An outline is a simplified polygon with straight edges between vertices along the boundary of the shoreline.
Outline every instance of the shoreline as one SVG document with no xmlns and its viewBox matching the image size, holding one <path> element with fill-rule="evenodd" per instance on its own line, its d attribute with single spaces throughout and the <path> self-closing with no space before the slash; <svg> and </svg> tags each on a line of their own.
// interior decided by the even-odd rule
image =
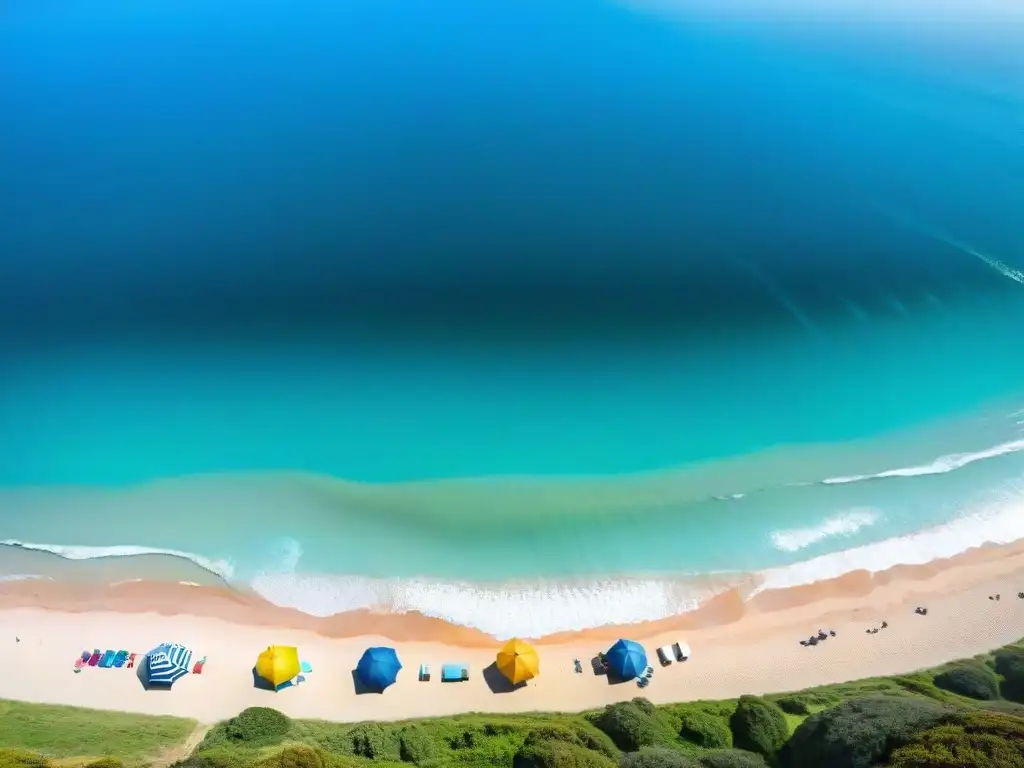
<svg viewBox="0 0 1024 768">
<path fill-rule="evenodd" d="M 1024 541 L 1013 545 L 983 547 L 923 566 L 903 566 L 873 575 L 863 572 L 808 586 L 762 592 L 744 603 L 738 594 L 721 595 L 694 612 L 656 622 L 549 635 L 535 642 L 541 657 L 541 675 L 511 694 L 496 681 L 490 666 L 501 643 L 483 633 L 421 616 L 377 616 L 361 611 L 320 620 L 207 588 L 130 582 L 86 595 L 71 585 L 11 582 L 0 585 L 0 643 L 7 643 L 10 673 L 0 679 L 0 698 L 179 716 L 214 723 L 250 706 L 272 706 L 293 717 L 342 721 L 395 720 L 470 712 L 582 711 L 641 695 L 635 683 L 612 684 L 589 671 L 589 660 L 621 635 L 642 642 L 656 667 L 654 649 L 682 639 L 693 649 L 690 661 L 657 669 L 652 682 L 641 694 L 656 703 L 782 692 L 868 677 L 902 674 L 982 653 L 1024 638 L 1024 601 L 1015 596 L 1024 586 Z M 125 648 L 141 653 L 166 640 L 181 641 L 209 660 L 202 676 L 186 675 L 170 693 L 144 691 L 131 671 L 89 669 L 73 675 L 71 664 L 84 647 Z M 259 651 L 274 643 L 296 645 L 315 670 L 299 688 L 273 693 L 254 688 L 250 669 Z M 366 646 L 394 644 L 406 668 L 383 696 L 360 695 L 353 686 L 352 669 Z M 419 683 L 416 669 L 425 662 L 435 671 L 450 661 L 469 664 L 470 680 L 459 684 Z M 821 628 L 836 630 L 837 636 L 813 648 L 797 643 Z M 573 658 L 583 660 L 585 674 L 573 672 Z M 884 621 L 890 626 L 875 635 L 865 632 Z M 926 618 L 912 613 L 917 604 L 929 607 Z M 1001 592 L 1001 601 L 986 599 Z"/>
<path fill-rule="evenodd" d="M 218 618 L 237 625 L 306 631 L 334 640 L 372 634 L 397 642 L 419 641 L 448 643 L 469 648 L 490 647 L 502 641 L 482 630 L 412 611 L 397 613 L 361 609 L 320 617 L 274 604 L 253 592 L 229 586 L 133 579 L 107 584 L 30 578 L 0 582 L 0 612 L 27 608 L 71 614 L 101 612 L 124 614 L 186 615 L 198 618 Z M 643 640 L 670 631 L 721 629 L 755 615 L 769 621 L 774 613 L 805 610 L 823 603 L 832 604 L 877 593 L 886 594 L 916 586 L 930 593 L 944 573 L 955 570 L 959 587 L 971 586 L 990 569 L 1009 563 L 1024 570 L 1024 540 L 1008 544 L 988 544 L 919 565 L 898 565 L 875 573 L 860 569 L 810 584 L 761 590 L 754 575 L 706 600 L 695 609 L 666 618 L 627 624 L 611 624 L 523 638 L 539 644 L 559 644 L 580 640 L 614 640 L 623 636 Z"/>
</svg>

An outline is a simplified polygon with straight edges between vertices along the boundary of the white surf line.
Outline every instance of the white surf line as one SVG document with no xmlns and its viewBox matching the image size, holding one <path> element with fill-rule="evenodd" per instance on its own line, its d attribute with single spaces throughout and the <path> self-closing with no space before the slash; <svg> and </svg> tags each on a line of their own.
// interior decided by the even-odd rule
<svg viewBox="0 0 1024 768">
<path fill-rule="evenodd" d="M 975 257 L 1004 276 L 1024 286 L 1024 271 L 1010 266 L 996 258 L 977 250 L 965 242 L 957 240 L 936 229 L 922 224 L 907 216 L 892 212 L 889 208 L 880 207 L 881 211 L 886 215 L 926 236 L 950 246 L 968 255 Z"/>
</svg>

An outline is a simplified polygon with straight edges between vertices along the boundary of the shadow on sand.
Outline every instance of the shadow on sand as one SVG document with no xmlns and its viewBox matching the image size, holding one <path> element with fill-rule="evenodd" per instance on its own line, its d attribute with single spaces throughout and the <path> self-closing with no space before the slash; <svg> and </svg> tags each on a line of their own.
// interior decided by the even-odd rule
<svg viewBox="0 0 1024 768">
<path fill-rule="evenodd" d="M 143 659 L 140 663 L 136 664 L 135 669 L 136 676 L 144 690 L 149 691 L 171 691 L 171 686 L 164 684 L 151 684 L 146 681 L 145 671 L 144 668 L 145 660 Z"/>
<path fill-rule="evenodd" d="M 258 674 L 255 665 L 252 669 L 253 683 L 253 687 L 256 689 L 272 692 L 276 692 L 274 686 L 267 680 Z"/>
<path fill-rule="evenodd" d="M 497 666 L 496 662 L 493 662 L 483 670 L 483 676 L 491 692 L 496 694 L 509 693 L 527 686 L 525 682 L 514 685 L 501 673 Z"/>
<path fill-rule="evenodd" d="M 357 670 L 353 669 L 351 673 L 352 675 L 353 687 L 357 695 L 372 694 L 382 694 L 383 690 L 376 689 L 365 685 L 360 678 Z"/>
</svg>

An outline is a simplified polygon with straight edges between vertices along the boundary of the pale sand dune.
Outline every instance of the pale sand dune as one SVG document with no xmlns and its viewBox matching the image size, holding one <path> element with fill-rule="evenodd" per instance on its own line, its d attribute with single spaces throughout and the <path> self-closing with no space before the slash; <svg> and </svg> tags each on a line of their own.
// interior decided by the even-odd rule
<svg viewBox="0 0 1024 768">
<path fill-rule="evenodd" d="M 500 644 L 479 633 L 417 616 L 374 617 L 364 613 L 318 620 L 261 604 L 249 597 L 175 585 L 131 584 L 98 592 L 70 613 L 74 600 L 85 597 L 66 585 L 11 583 L 0 588 L 0 641 L 7 663 L 0 679 L 0 698 L 185 716 L 208 722 L 232 716 L 249 705 L 273 706 L 292 716 L 345 721 L 400 719 L 472 711 L 582 710 L 639 695 L 635 682 L 613 685 L 591 673 L 588 660 L 618 635 L 643 640 L 654 665 L 656 647 L 684 638 L 694 651 L 691 661 L 657 669 L 652 684 L 641 694 L 656 702 L 735 697 L 739 694 L 777 692 L 871 676 L 897 674 L 976 654 L 1024 637 L 1024 602 L 1015 596 L 1024 586 L 1024 546 L 977 549 L 955 559 L 873 575 L 863 572 L 811 586 L 763 593 L 744 604 L 738 595 L 725 595 L 695 614 L 633 627 L 611 627 L 541 639 L 542 676 L 515 692 L 493 692 L 483 674 Z M 210 660 L 202 676 L 187 675 L 170 692 L 144 691 L 132 669 L 71 671 L 74 659 L 84 648 L 124 648 L 141 652 L 166 639 L 185 643 Z M 314 670 L 303 685 L 277 693 L 254 689 L 250 670 L 259 651 L 271 643 L 295 644 Z M 365 647 L 377 644 L 395 645 L 405 666 L 396 684 L 381 695 L 355 695 L 351 671 Z M 439 683 L 439 666 L 445 662 L 468 661 L 472 679 L 455 685 Z M 819 628 L 835 629 L 839 636 L 811 649 L 797 643 Z M 433 666 L 433 682 L 417 682 L 417 668 L 423 661 Z M 872 636 L 864 631 L 887 619 L 890 627 Z M 573 673 L 573 657 L 583 659 L 585 674 Z M 927 618 L 912 613 L 918 603 L 929 606 Z M 999 602 L 986 599 L 997 591 L 1003 595 Z M 161 612 L 140 613 L 149 604 Z"/>
</svg>

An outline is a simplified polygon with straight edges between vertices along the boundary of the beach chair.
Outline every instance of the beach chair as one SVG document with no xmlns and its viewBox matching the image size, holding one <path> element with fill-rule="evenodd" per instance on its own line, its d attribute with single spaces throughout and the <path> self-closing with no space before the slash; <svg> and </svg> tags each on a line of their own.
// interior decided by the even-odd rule
<svg viewBox="0 0 1024 768">
<path fill-rule="evenodd" d="M 677 660 L 681 662 L 685 661 L 689 658 L 691 654 L 689 646 L 685 643 L 677 642 L 672 645 L 672 649 Z"/>
<path fill-rule="evenodd" d="M 662 647 L 659 647 L 656 652 L 662 666 L 669 666 L 672 662 L 672 650 L 670 646 L 666 646 Z"/>
<path fill-rule="evenodd" d="M 469 674 L 469 668 L 467 664 L 456 663 L 454 664 L 444 664 L 442 667 L 442 673 L 441 682 L 458 682 L 468 680 Z"/>
<path fill-rule="evenodd" d="M 419 670 L 419 681 L 424 682 L 429 682 L 431 677 L 430 669 L 429 665 L 425 664 L 421 664 Z"/>
</svg>

